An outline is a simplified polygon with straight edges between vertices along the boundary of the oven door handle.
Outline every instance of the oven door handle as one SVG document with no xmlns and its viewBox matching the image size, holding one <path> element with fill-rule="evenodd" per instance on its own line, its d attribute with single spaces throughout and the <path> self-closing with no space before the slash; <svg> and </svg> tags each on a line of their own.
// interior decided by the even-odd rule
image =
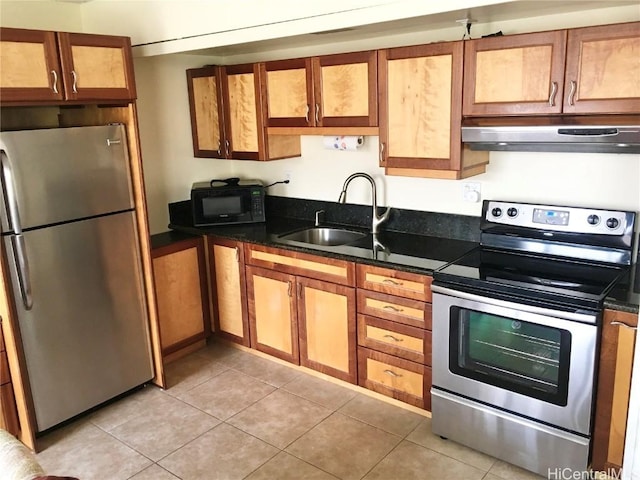
<svg viewBox="0 0 640 480">
<path fill-rule="evenodd" d="M 583 313 L 569 312 L 558 310 L 550 309 L 523 304 L 518 304 L 502 300 L 486 297 L 481 295 L 473 294 L 437 285 L 432 285 L 432 292 L 438 293 L 472 301 L 493 305 L 505 308 L 515 309 L 536 314 L 555 317 L 589 324 L 597 324 L 597 317 L 596 313 Z"/>
</svg>

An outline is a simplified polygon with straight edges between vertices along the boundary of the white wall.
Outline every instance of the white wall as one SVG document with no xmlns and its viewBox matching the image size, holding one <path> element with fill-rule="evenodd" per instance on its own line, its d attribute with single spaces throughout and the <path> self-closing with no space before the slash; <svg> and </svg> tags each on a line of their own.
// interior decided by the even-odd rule
<svg viewBox="0 0 640 480">
<path fill-rule="evenodd" d="M 0 25 L 6 27 L 36 29 L 75 32 L 82 32 L 83 30 L 81 11 L 81 5 L 72 3 L 53 2 L 45 0 L 41 1 L 35 0 L 20 0 L 16 1 L 6 0 L 0 0 Z"/>
</svg>

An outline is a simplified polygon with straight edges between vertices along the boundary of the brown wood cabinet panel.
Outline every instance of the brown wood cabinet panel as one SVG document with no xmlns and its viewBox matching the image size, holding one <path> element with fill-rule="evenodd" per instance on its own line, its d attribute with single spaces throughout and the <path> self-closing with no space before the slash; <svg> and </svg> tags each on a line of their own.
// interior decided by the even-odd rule
<svg viewBox="0 0 640 480">
<path fill-rule="evenodd" d="M 15 399 L 11 382 L 0 386 L 0 428 L 5 430 L 14 435 L 17 436 L 20 431 L 20 426 L 18 418 Z"/>
<path fill-rule="evenodd" d="M 296 59 L 266 62 L 260 65 L 261 73 L 263 80 L 263 97 L 265 102 L 266 120 L 266 125 L 270 127 L 302 127 L 313 126 L 315 122 L 312 110 L 314 105 L 313 90 L 313 78 L 311 62 L 311 58 Z"/>
<path fill-rule="evenodd" d="M 562 105 L 564 78 L 564 64 L 567 34 L 565 30 L 477 39 L 465 42 L 463 116 L 476 116 L 538 114 L 553 114 L 562 112 Z"/>
<path fill-rule="evenodd" d="M 296 282 L 295 276 L 277 271 L 252 266 L 248 266 L 246 270 L 247 292 L 251 342 L 251 347 L 295 364 L 299 364 Z"/>
<path fill-rule="evenodd" d="M 61 57 L 61 64 L 64 77 L 65 97 L 70 100 L 135 100 L 136 92 L 131 49 L 130 37 L 122 37 L 74 33 L 57 33 Z"/>
<path fill-rule="evenodd" d="M 209 309 L 205 254 L 202 236 L 197 238 L 184 240 L 152 251 L 155 284 L 163 357 L 206 338 L 209 331 Z"/>
<path fill-rule="evenodd" d="M 566 113 L 630 113 L 637 114 L 640 110 L 640 22 L 574 29 L 569 30 L 567 48 L 564 105 L 562 110 Z"/>
<path fill-rule="evenodd" d="M 357 273 L 357 284 L 358 288 L 366 289 L 398 296 L 427 302 L 431 302 L 431 287 L 432 277 L 413 273 L 369 265 L 358 264 L 356 269 Z"/>
<path fill-rule="evenodd" d="M 358 347 L 358 372 L 359 384 L 369 389 L 421 408 L 430 409 L 431 368 L 411 361 L 364 348 Z"/>
<path fill-rule="evenodd" d="M 351 286 L 355 285 L 355 263 L 328 257 L 324 257 L 254 244 L 245 244 L 245 263 L 279 271 L 291 274 L 303 276 Z"/>
<path fill-rule="evenodd" d="M 600 348 L 600 356 L 597 385 L 594 431 L 592 446 L 592 469 L 597 470 L 619 469 L 622 464 L 625 438 L 634 350 L 638 320 L 637 314 L 609 310 L 605 310 Z"/>
<path fill-rule="evenodd" d="M 215 311 L 214 320 L 214 329 L 217 335 L 245 346 L 250 346 L 249 324 L 247 307 L 246 282 L 243 243 L 237 241 L 209 236 L 208 242 L 210 265 L 210 274 L 213 296 L 213 303 Z"/>
<path fill-rule="evenodd" d="M 11 380 L 9 368 L 7 355 L 5 351 L 0 351 L 0 386 L 10 382 Z"/>
<path fill-rule="evenodd" d="M 63 80 L 58 53 L 55 32 L 7 28 L 1 27 L 0 32 L 0 85 L 0 98 L 3 104 L 9 102 L 32 101 L 61 101 L 64 97 Z"/>
<path fill-rule="evenodd" d="M 228 146 L 223 128 L 224 127 L 221 90 L 221 79 L 220 67 L 212 66 L 186 70 L 191 121 L 194 156 L 199 157 L 225 158 L 227 156 Z"/>
<path fill-rule="evenodd" d="M 356 334 L 356 305 L 354 288 L 301 277 L 297 277 L 299 337 L 300 341 L 300 361 L 302 365 L 343 380 L 357 384 Z"/>
<path fill-rule="evenodd" d="M 358 313 L 358 345 L 423 364 L 431 365 L 432 338 L 431 331 L 365 315 Z"/>
</svg>

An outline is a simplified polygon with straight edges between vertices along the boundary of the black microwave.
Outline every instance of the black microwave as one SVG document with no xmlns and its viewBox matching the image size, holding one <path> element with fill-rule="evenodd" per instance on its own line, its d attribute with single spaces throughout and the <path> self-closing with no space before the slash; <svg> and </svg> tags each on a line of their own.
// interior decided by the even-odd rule
<svg viewBox="0 0 640 480">
<path fill-rule="evenodd" d="M 200 182 L 192 184 L 191 199 L 194 226 L 210 226 L 232 224 L 265 222 L 265 188 L 259 180 L 241 180 L 236 177 L 224 180 L 212 180 L 208 182 Z"/>
</svg>

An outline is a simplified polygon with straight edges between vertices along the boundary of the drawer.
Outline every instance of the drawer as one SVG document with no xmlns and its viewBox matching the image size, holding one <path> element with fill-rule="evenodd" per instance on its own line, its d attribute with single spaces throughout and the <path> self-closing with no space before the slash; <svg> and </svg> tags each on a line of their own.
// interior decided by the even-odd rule
<svg viewBox="0 0 640 480">
<path fill-rule="evenodd" d="M 11 382 L 0 386 L 0 428 L 5 430 L 15 436 L 19 434 L 20 430 L 16 404 L 13 390 Z"/>
<path fill-rule="evenodd" d="M 430 409 L 431 368 L 411 361 L 365 348 L 358 347 L 358 369 L 359 385 L 388 396 L 421 408 Z"/>
<path fill-rule="evenodd" d="M 432 338 L 431 331 L 359 314 L 358 319 L 358 344 L 362 346 L 419 363 L 431 365 Z"/>
<path fill-rule="evenodd" d="M 409 299 L 362 289 L 358 289 L 357 294 L 357 304 L 358 312 L 368 315 L 412 326 L 431 330 L 432 320 L 432 307 L 430 303 L 426 303 L 418 300 Z"/>
<path fill-rule="evenodd" d="M 349 286 L 355 286 L 355 263 L 333 258 L 319 256 L 258 245 L 245 243 L 245 264 L 253 265 L 290 274 L 318 279 Z"/>
<path fill-rule="evenodd" d="M 365 289 L 390 294 L 422 301 L 431 302 L 431 287 L 432 277 L 390 269 L 379 267 L 359 264 L 357 267 L 357 287 Z"/>
</svg>

